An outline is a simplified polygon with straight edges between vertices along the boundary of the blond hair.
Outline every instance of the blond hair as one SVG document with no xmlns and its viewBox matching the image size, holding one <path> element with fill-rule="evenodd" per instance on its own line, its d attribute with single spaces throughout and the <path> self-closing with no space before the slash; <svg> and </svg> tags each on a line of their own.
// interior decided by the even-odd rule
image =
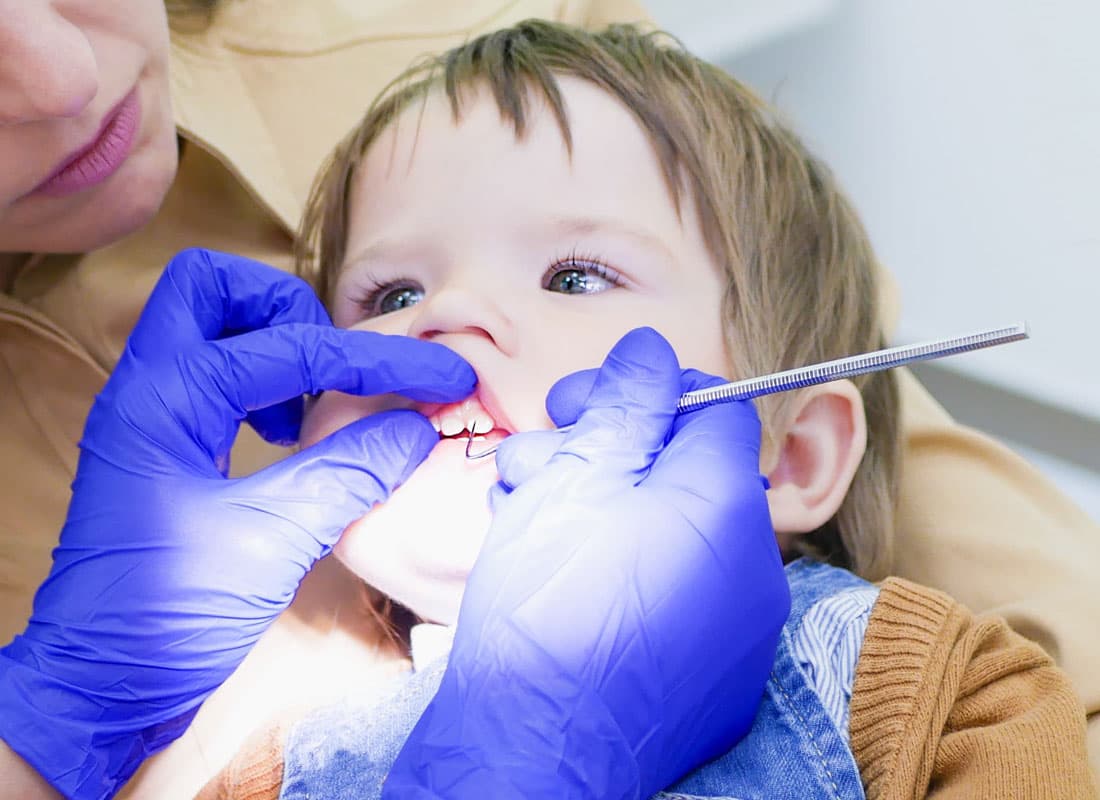
<svg viewBox="0 0 1100 800">
<path fill-rule="evenodd" d="M 570 125 L 557 80 L 570 75 L 596 85 L 627 107 L 651 140 L 677 211 L 685 189 L 692 194 L 708 249 L 727 277 L 722 305 L 727 346 L 735 375 L 761 374 L 853 354 L 885 346 L 878 310 L 877 264 L 867 237 L 853 209 L 828 171 L 751 91 L 724 72 L 690 55 L 666 36 L 619 25 L 595 34 L 547 21 L 532 20 L 483 36 L 415 66 L 391 83 L 329 159 L 310 196 L 298 245 L 298 269 L 327 300 L 345 255 L 350 190 L 354 173 L 373 141 L 416 101 L 425 102 L 431 90 L 442 88 L 457 122 L 471 89 L 485 86 L 520 139 L 528 126 L 532 101 L 543 100 L 554 116 L 567 146 L 571 146 Z M 857 379 L 868 423 L 868 448 L 848 493 L 836 516 L 817 531 L 797 539 L 799 550 L 874 580 L 884 576 L 890 567 L 899 454 L 897 388 L 892 373 L 880 373 Z M 788 401 L 774 397 L 758 404 L 766 432 L 776 429 Z"/>
</svg>

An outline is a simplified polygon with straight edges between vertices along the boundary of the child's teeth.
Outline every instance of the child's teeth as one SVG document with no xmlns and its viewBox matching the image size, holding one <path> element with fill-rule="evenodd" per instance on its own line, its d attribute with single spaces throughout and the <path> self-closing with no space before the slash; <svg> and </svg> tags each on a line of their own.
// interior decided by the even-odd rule
<svg viewBox="0 0 1100 800">
<path fill-rule="evenodd" d="M 474 416 L 468 424 L 468 430 L 475 430 L 476 425 L 476 433 L 485 434 L 492 430 L 494 426 L 493 419 L 486 414 L 482 413 Z"/>
<path fill-rule="evenodd" d="M 465 429 L 465 424 L 458 416 L 447 416 L 440 421 L 440 431 L 445 436 L 453 436 L 458 434 Z"/>
<path fill-rule="evenodd" d="M 441 436 L 448 437 L 456 436 L 468 431 L 474 431 L 475 435 L 488 433 L 495 428 L 495 422 L 476 401 L 467 400 L 461 405 L 436 414 L 431 417 L 432 425 Z"/>
</svg>

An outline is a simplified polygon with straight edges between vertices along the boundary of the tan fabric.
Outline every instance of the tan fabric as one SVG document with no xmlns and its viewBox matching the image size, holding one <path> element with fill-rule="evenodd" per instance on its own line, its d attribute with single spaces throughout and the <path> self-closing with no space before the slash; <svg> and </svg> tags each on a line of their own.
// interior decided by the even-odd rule
<svg viewBox="0 0 1100 800">
<path fill-rule="evenodd" d="M 871 615 L 857 668 L 850 706 L 851 744 L 869 800 L 890 800 L 1000 798 L 1072 800 L 1097 797 L 1087 763 L 1084 711 L 1068 680 L 1041 648 L 1012 631 L 998 616 L 975 616 L 946 595 L 900 579 L 885 580 Z M 280 794 L 285 742 L 281 728 L 262 732 L 199 794 L 199 800 L 275 800 Z"/>
<path fill-rule="evenodd" d="M 173 87 L 180 130 L 188 141 L 178 177 L 160 214 L 144 230 L 113 246 L 80 258 L 53 258 L 16 278 L 10 297 L 0 296 L 0 503 L 0 643 L 24 627 L 34 590 L 48 572 L 49 554 L 63 520 L 83 419 L 166 260 L 185 246 L 208 246 L 244 254 L 286 268 L 290 262 L 290 236 L 318 162 L 383 84 L 419 54 L 446 48 L 474 33 L 531 16 L 544 16 L 594 27 L 639 16 L 635 0 L 472 0 L 458 4 L 439 0 L 310 0 L 238 0 L 227 4 L 209 31 L 173 37 Z M 1088 566 L 1100 564 L 1100 530 L 1033 470 L 988 439 L 954 424 L 909 376 L 903 397 L 908 445 L 895 573 L 947 590 L 975 610 L 997 609 L 1025 634 L 1042 642 L 1071 676 L 1094 720 L 1091 729 L 1093 762 L 1100 766 L 1100 641 L 1094 630 L 1100 604 Z M 246 431 L 234 455 L 234 471 L 247 472 L 279 454 Z"/>
<path fill-rule="evenodd" d="M 871 615 L 857 667 L 850 708 L 850 741 L 869 800 L 1002 798 L 1067 800 L 1098 797 L 1087 763 L 1084 711 L 1068 680 L 1041 648 L 1011 630 L 1002 619 L 991 615 L 975 616 L 946 595 L 899 579 L 886 580 Z"/>
<path fill-rule="evenodd" d="M 1088 745 L 1093 771 L 1100 776 L 1100 596 L 1096 571 L 1100 568 L 1100 526 L 1070 502 L 1036 469 L 988 437 L 954 423 L 908 371 L 901 371 L 906 446 L 894 574 L 942 590 L 975 612 L 990 611 L 1002 615 L 1016 631 L 1039 643 L 1069 676 L 1089 716 Z"/>
</svg>

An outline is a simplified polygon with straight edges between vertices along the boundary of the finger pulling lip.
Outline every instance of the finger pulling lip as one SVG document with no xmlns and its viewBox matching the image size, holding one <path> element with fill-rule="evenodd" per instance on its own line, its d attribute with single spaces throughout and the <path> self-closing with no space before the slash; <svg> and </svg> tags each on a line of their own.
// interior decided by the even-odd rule
<svg viewBox="0 0 1100 800">
<path fill-rule="evenodd" d="M 43 181 L 29 193 L 50 196 L 63 196 L 88 188 L 104 181 L 116 172 L 131 152 L 141 120 L 141 109 L 137 86 L 109 112 L 92 140 L 67 158 Z"/>
</svg>

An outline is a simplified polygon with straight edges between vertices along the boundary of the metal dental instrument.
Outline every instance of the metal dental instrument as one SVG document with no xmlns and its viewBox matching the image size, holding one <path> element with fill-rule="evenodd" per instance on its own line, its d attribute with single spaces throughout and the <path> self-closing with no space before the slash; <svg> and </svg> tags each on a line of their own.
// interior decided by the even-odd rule
<svg viewBox="0 0 1100 800">
<path fill-rule="evenodd" d="M 1008 343 L 1028 338 L 1029 334 L 1026 322 L 1004 327 L 983 330 L 960 336 L 889 348 L 803 367 L 684 393 L 678 402 L 677 413 L 688 413 L 719 403 L 750 399 L 770 394 L 802 388 L 915 363 Z M 466 459 L 480 459 L 496 452 L 496 445 L 479 453 L 470 453 L 476 431 L 476 422 L 470 430 L 465 452 Z M 570 425 L 558 429 L 564 431 L 571 429 Z"/>
</svg>

